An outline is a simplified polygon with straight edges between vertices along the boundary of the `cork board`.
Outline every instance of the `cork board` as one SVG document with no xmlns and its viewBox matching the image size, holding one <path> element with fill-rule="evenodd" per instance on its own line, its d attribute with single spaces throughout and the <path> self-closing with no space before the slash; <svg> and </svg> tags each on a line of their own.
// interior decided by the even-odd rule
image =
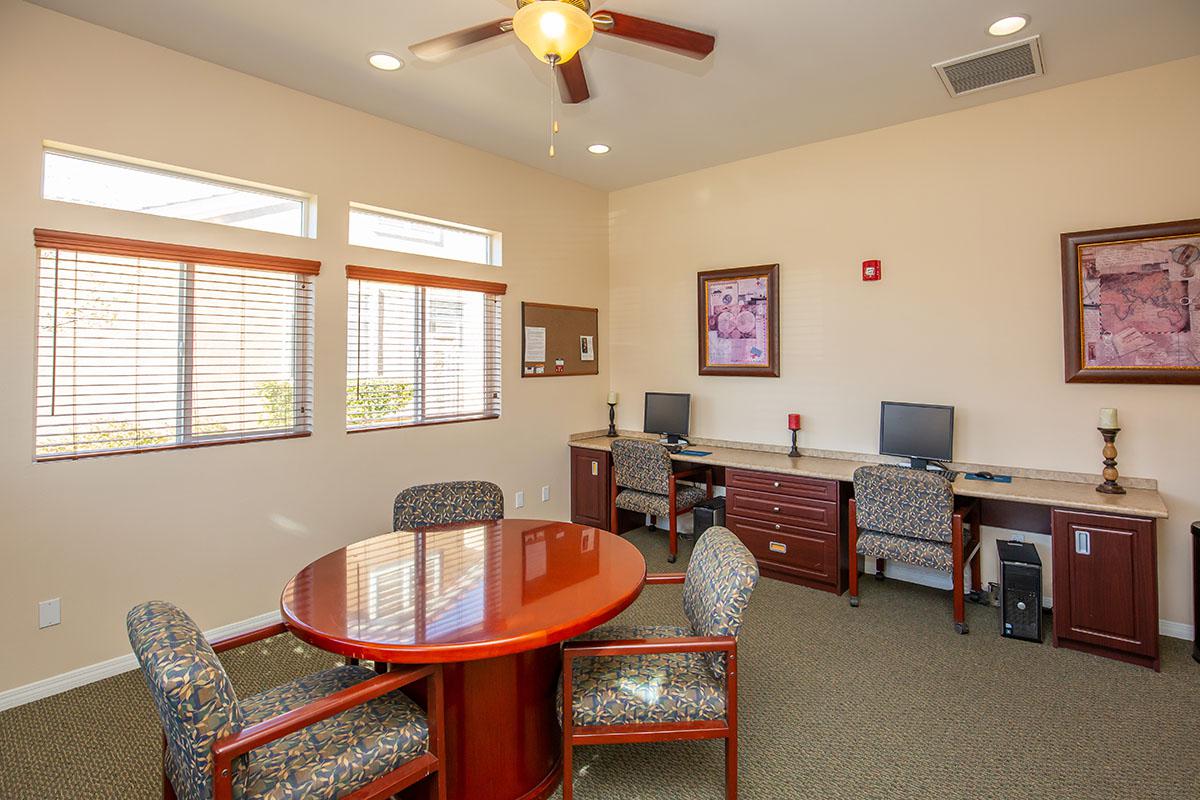
<svg viewBox="0 0 1200 800">
<path fill-rule="evenodd" d="M 533 378 L 599 374 L 598 345 L 598 309 L 584 307 L 522 302 L 522 377 Z M 582 337 L 588 337 L 586 349 L 590 352 L 584 352 Z"/>
</svg>

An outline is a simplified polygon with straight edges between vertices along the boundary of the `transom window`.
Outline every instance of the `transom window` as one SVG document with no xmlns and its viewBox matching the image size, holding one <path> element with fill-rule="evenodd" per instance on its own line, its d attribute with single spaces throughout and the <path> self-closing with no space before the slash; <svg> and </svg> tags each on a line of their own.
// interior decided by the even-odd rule
<svg viewBox="0 0 1200 800">
<path fill-rule="evenodd" d="M 181 169 L 104 155 L 48 147 L 44 150 L 43 195 L 46 199 L 211 223 L 298 236 L 308 236 L 311 198 L 301 193 L 255 186 L 228 179 L 198 175 Z"/>
<path fill-rule="evenodd" d="M 307 435 L 311 432 L 313 291 L 312 278 L 319 270 L 319 262 L 41 230 L 34 235 L 39 250 L 35 460 L 52 460 Z"/>
<path fill-rule="evenodd" d="M 349 215 L 349 244 L 496 266 L 501 266 L 501 234 L 489 230 L 358 204 L 351 204 Z"/>
<path fill-rule="evenodd" d="M 507 289 L 504 284 L 463 280 L 354 266 L 348 267 L 347 428 L 351 431 L 497 418 L 500 414 L 501 354 L 500 346 L 501 298 Z"/>
</svg>

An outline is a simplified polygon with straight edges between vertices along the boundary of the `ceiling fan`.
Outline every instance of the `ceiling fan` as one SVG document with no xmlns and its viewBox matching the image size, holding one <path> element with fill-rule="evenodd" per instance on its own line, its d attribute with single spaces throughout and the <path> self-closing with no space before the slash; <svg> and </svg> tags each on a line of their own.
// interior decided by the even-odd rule
<svg viewBox="0 0 1200 800">
<path fill-rule="evenodd" d="M 592 12 L 589 0 L 517 0 L 517 13 L 511 18 L 496 20 L 428 40 L 411 46 L 412 53 L 423 60 L 435 60 L 459 48 L 512 32 L 540 59 L 557 71 L 561 99 L 568 104 L 580 103 L 591 97 L 583 65 L 576 55 L 591 39 L 594 31 L 639 42 L 701 60 L 711 54 L 715 46 L 714 36 L 659 22 L 611 11 Z"/>
</svg>

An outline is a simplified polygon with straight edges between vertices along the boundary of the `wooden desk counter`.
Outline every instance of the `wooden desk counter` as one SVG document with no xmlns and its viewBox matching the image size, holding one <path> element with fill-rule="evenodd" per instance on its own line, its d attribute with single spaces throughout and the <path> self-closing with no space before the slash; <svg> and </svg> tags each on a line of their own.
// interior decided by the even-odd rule
<svg viewBox="0 0 1200 800">
<path fill-rule="evenodd" d="M 1011 483 L 969 480 L 961 474 L 953 484 L 954 492 L 960 496 L 1052 507 L 1100 512 L 1157 519 L 1168 518 L 1168 510 L 1157 490 L 1132 488 L 1124 495 L 1106 495 L 1095 491 L 1095 484 L 1042 478 L 1014 477 Z M 809 456 L 793 459 L 783 453 L 709 445 L 696 443 L 690 446 L 694 449 L 711 451 L 711 455 L 702 457 L 673 454 L 674 461 L 772 472 L 803 477 L 851 482 L 856 468 L 879 462 Z M 612 439 L 604 436 L 569 441 L 570 447 L 610 452 Z M 1004 469 L 990 471 L 1003 473 Z"/>
</svg>

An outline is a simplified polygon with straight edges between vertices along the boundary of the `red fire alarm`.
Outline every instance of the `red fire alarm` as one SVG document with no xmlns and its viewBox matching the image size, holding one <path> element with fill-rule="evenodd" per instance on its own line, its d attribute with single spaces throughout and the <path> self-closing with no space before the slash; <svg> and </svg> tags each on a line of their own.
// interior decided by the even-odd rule
<svg viewBox="0 0 1200 800">
<path fill-rule="evenodd" d="M 881 261 L 877 260 L 870 260 L 862 262 L 862 277 L 863 281 L 876 281 L 881 280 L 882 274 Z"/>
</svg>

